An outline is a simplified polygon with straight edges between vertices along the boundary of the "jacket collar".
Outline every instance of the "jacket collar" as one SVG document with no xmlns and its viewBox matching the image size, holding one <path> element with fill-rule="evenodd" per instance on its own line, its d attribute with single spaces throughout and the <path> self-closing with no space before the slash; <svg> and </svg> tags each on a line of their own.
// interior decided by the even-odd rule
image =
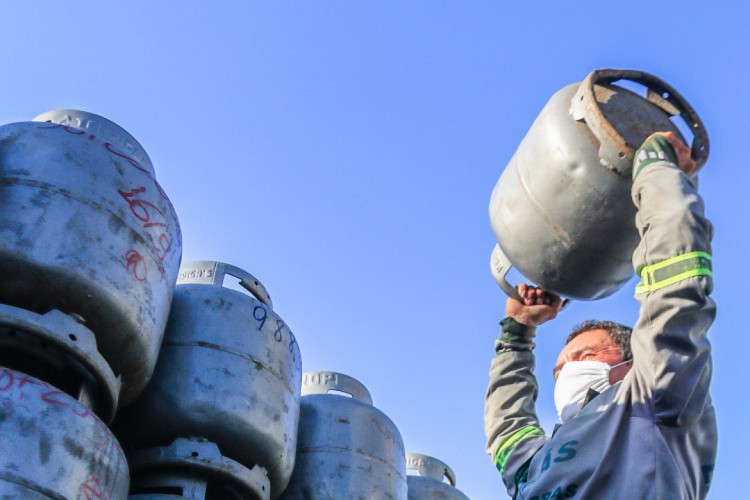
<svg viewBox="0 0 750 500">
<path fill-rule="evenodd" d="M 589 388 L 583 402 L 582 408 L 586 407 L 593 399 L 600 395 L 600 392 L 597 391 L 591 388 Z"/>
</svg>

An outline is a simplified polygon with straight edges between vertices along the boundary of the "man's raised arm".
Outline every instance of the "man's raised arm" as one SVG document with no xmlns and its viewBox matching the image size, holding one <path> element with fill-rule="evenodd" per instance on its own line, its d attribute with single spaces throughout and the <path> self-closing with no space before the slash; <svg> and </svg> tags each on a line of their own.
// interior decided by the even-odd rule
<svg viewBox="0 0 750 500">
<path fill-rule="evenodd" d="M 635 294 L 641 304 L 640 315 L 632 337 L 634 389 L 634 411 L 642 411 L 664 425 L 688 425 L 694 423 L 702 414 L 707 403 L 711 371 L 710 344 L 705 334 L 715 318 L 715 304 L 708 296 L 712 289 L 710 240 L 712 236 L 712 225 L 704 216 L 704 206 L 693 182 L 688 176 L 696 166 L 689 156 L 689 149 L 670 133 L 652 135 L 636 154 L 632 195 L 638 211 L 636 222 L 642 240 L 633 255 L 633 264 L 641 279 Z"/>
<path fill-rule="evenodd" d="M 503 478 L 510 496 L 515 495 L 517 481 L 525 474 L 530 459 L 547 440 L 536 416 L 535 405 L 538 386 L 533 373 L 535 361 L 532 351 L 536 325 L 555 317 L 561 306 L 560 299 L 523 284 L 519 286 L 519 293 L 524 299 L 524 304 L 514 299 L 508 299 L 506 310 L 507 317 L 501 322 L 502 332 L 495 345 L 496 353 L 491 365 L 490 378 L 485 404 L 485 431 L 488 440 L 487 448 Z"/>
</svg>

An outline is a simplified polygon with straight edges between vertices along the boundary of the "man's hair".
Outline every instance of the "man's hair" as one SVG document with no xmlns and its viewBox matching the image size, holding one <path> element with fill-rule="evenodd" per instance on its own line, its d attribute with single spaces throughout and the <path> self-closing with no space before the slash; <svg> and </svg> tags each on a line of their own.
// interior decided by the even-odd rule
<svg viewBox="0 0 750 500">
<path fill-rule="evenodd" d="M 587 320 L 574 327 L 573 331 L 569 335 L 566 341 L 566 344 L 582 333 L 593 330 L 604 330 L 608 332 L 610 337 L 618 347 L 623 360 L 628 360 L 632 359 L 631 340 L 632 328 L 626 326 L 612 321 L 605 321 Z"/>
</svg>

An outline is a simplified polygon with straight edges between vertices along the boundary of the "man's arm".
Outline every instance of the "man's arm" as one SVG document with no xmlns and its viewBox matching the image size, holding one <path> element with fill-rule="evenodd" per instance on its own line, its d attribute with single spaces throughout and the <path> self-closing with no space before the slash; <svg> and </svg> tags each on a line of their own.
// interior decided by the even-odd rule
<svg viewBox="0 0 750 500">
<path fill-rule="evenodd" d="M 663 138 L 649 139 L 639 151 L 634 168 L 633 200 L 638 210 L 636 222 L 642 240 L 633 255 L 633 265 L 642 279 L 635 294 L 641 304 L 640 315 L 632 337 L 634 390 L 634 411 L 650 414 L 660 423 L 668 425 L 684 425 L 693 423 L 700 417 L 708 400 L 711 367 L 710 346 L 706 334 L 715 317 L 715 304 L 708 296 L 712 288 L 710 265 L 712 226 L 704 216 L 703 203 L 692 181 L 686 176 L 695 166 L 685 159 L 687 146 L 666 135 L 673 148 Z M 662 161 L 647 161 L 655 148 L 657 157 Z"/>
<path fill-rule="evenodd" d="M 501 474 L 511 497 L 515 495 L 516 485 L 526 472 L 529 460 L 547 440 L 536 416 L 535 405 L 538 386 L 533 373 L 535 360 L 532 351 L 536 325 L 555 317 L 561 305 L 560 299 L 532 287 L 520 284 L 519 292 L 524 299 L 524 303 L 508 298 L 506 309 L 507 317 L 501 322 L 502 332 L 499 340 L 495 342 L 496 355 L 491 363 L 490 379 L 485 402 L 485 431 L 488 439 L 487 450 Z"/>
</svg>

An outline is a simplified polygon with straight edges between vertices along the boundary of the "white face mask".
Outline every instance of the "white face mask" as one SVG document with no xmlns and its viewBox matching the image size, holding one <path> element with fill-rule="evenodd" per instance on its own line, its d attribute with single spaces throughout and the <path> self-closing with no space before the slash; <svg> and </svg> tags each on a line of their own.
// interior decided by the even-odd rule
<svg viewBox="0 0 750 500">
<path fill-rule="evenodd" d="M 578 414 L 582 407 L 589 389 L 601 393 L 610 387 L 609 374 L 612 368 L 628 363 L 630 359 L 613 366 L 600 361 L 572 361 L 565 363 L 559 374 L 555 385 L 554 396 L 555 405 L 562 424 L 566 422 Z"/>
</svg>

